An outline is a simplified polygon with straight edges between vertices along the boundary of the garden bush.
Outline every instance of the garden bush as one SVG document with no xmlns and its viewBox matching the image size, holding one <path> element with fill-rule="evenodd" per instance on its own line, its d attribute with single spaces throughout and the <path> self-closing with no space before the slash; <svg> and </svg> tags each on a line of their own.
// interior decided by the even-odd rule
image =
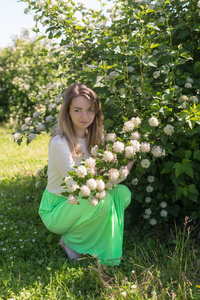
<svg viewBox="0 0 200 300">
<path fill-rule="evenodd" d="M 105 129 L 110 132 L 120 132 L 124 121 L 133 117 L 138 117 L 142 120 L 140 131 L 147 142 L 151 141 L 152 146 L 159 146 L 165 150 L 165 156 L 151 159 L 151 165 L 145 170 L 137 159 L 131 173 L 126 182 L 132 192 L 133 200 L 129 210 L 129 221 L 135 221 L 140 216 L 139 222 L 143 222 L 148 226 L 171 221 L 175 218 L 183 222 L 186 215 L 193 219 L 198 219 L 200 215 L 199 204 L 199 179 L 200 161 L 199 134 L 200 130 L 199 77 L 200 70 L 199 51 L 199 45 L 200 1 L 165 1 L 123 0 L 116 1 L 112 8 L 105 13 L 104 5 L 99 9 L 87 9 L 81 1 L 76 4 L 72 1 L 57 0 L 51 1 L 40 1 L 25 0 L 28 4 L 27 11 L 34 11 L 36 23 L 36 33 L 38 21 L 46 27 L 46 35 L 40 38 L 58 39 L 59 45 L 52 46 L 51 55 L 54 60 L 51 65 L 58 70 L 58 76 L 64 84 L 59 87 L 58 95 L 51 99 L 51 108 L 55 107 L 51 118 L 51 112 L 45 109 L 39 117 L 40 129 L 49 131 L 54 124 L 47 125 L 46 117 L 54 123 L 64 88 L 74 81 L 82 82 L 94 88 L 101 100 L 105 114 Z M 30 134 L 40 132 L 32 122 L 32 118 L 27 126 L 23 126 L 22 130 L 30 141 Z M 20 142 L 22 137 L 20 132 L 13 137 Z M 44 93 L 49 93 L 47 88 Z"/>
<path fill-rule="evenodd" d="M 1 88 L 0 101 L 1 105 L 0 112 L 0 121 L 8 121 L 10 118 L 14 124 L 20 124 L 22 121 L 24 116 L 33 113 L 38 105 L 39 92 L 40 88 L 48 83 L 56 81 L 56 71 L 49 66 L 49 45 L 46 40 L 42 43 L 30 38 L 28 32 L 25 30 L 20 37 L 15 37 L 13 44 L 14 45 L 0 50 L 0 90 Z M 36 99 L 35 95 L 38 95 Z"/>
</svg>

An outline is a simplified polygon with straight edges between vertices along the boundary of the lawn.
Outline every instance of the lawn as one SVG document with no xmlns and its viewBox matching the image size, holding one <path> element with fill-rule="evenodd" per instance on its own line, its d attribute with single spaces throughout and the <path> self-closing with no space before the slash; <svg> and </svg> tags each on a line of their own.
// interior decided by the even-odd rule
<svg viewBox="0 0 200 300">
<path fill-rule="evenodd" d="M 186 219 L 184 224 L 170 224 L 145 231 L 141 225 L 135 225 L 125 229 L 123 259 L 119 267 L 102 266 L 98 260 L 90 257 L 84 259 L 77 263 L 69 263 L 58 244 L 59 236 L 50 233 L 43 225 L 38 214 L 38 208 L 42 193 L 45 187 L 45 181 L 43 179 L 38 189 L 34 186 L 38 180 L 37 171 L 46 165 L 48 157 L 48 145 L 49 137 L 45 134 L 40 136 L 27 146 L 25 142 L 20 146 L 13 142 L 12 132 L 8 127 L 1 125 L 0 130 L 0 237 L 0 299 L 106 299 L 200 299 L 200 251 L 198 235 L 198 224 Z"/>
</svg>

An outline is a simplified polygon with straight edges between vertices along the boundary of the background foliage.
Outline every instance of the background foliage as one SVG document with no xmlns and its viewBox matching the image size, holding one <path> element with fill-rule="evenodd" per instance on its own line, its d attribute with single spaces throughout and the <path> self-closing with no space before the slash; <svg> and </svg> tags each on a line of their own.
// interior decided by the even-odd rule
<svg viewBox="0 0 200 300">
<path fill-rule="evenodd" d="M 199 172 L 200 168 L 199 127 L 200 115 L 199 94 L 199 76 L 200 70 L 199 51 L 199 44 L 200 2 L 195 0 L 191 1 L 163 1 L 123 0 L 115 1 L 113 9 L 106 12 L 102 10 L 86 9 L 81 1 L 77 5 L 72 1 L 40 1 L 24 0 L 28 5 L 27 11 L 35 12 L 36 28 L 37 33 L 37 23 L 41 22 L 46 29 L 46 35 L 40 38 L 58 39 L 59 46 L 52 44 L 50 51 L 52 68 L 57 70 L 58 77 L 66 86 L 75 81 L 83 82 L 94 88 L 102 101 L 105 117 L 105 130 L 110 131 L 119 131 L 122 126 L 124 118 L 129 118 L 139 116 L 142 120 L 142 126 L 141 130 L 146 141 L 153 140 L 158 145 L 165 149 L 166 155 L 161 159 L 154 159 L 149 168 L 144 170 L 137 161 L 126 183 L 131 189 L 134 201 L 129 209 L 130 220 L 135 221 L 137 215 L 144 216 L 144 222 L 154 219 L 153 225 L 176 218 L 182 221 L 186 215 L 193 219 L 197 219 L 200 215 L 199 204 Z M 51 126 L 46 126 L 46 117 L 49 113 L 45 110 L 38 121 L 45 126 L 48 131 Z M 153 116 L 159 120 L 159 126 L 150 126 L 148 119 Z M 51 104 L 54 105 L 53 118 L 57 116 L 57 102 L 56 98 L 50 98 Z M 23 132 L 28 135 L 30 130 L 37 133 L 36 127 L 32 124 Z M 167 132 L 163 129 L 168 125 L 172 125 L 172 133 Z M 153 176 L 155 180 L 149 184 L 147 176 Z M 149 185 L 154 189 L 151 193 L 146 190 Z M 166 213 L 162 217 L 163 201 Z M 47 88 L 43 93 L 44 101 L 48 90 Z M 59 92 L 62 96 L 62 85 Z"/>
<path fill-rule="evenodd" d="M 0 102 L 1 106 L 0 111 L 0 121 L 6 121 L 10 119 L 15 124 L 20 124 L 25 116 L 33 113 L 38 105 L 38 99 L 41 97 L 38 94 L 41 87 L 55 80 L 55 71 L 48 64 L 50 58 L 48 54 L 48 50 L 49 46 L 47 42 L 41 43 L 35 40 L 31 40 L 27 31 L 23 31 L 21 37 L 14 38 L 14 45 L 0 50 L 0 87 L 1 91 L 0 96 Z"/>
</svg>

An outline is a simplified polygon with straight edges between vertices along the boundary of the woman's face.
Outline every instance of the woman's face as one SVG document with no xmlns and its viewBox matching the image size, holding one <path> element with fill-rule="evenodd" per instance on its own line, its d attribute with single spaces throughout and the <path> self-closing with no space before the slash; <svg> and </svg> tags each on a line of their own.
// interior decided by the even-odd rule
<svg viewBox="0 0 200 300">
<path fill-rule="evenodd" d="M 70 107 L 69 112 L 77 137 L 81 138 L 85 137 L 85 133 L 87 128 L 93 123 L 95 116 L 92 103 L 88 99 L 83 96 L 78 96 L 73 99 L 71 104 Z"/>
</svg>

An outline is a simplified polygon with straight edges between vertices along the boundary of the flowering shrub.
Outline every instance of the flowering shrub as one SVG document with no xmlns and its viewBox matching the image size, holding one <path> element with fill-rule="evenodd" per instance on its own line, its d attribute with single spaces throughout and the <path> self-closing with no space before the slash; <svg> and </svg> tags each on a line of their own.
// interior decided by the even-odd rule
<svg viewBox="0 0 200 300">
<path fill-rule="evenodd" d="M 42 88 L 39 92 L 35 97 L 37 100 L 37 110 L 32 115 L 25 118 L 23 123 L 18 131 L 13 134 L 14 141 L 15 141 L 20 145 L 23 138 L 26 138 L 27 144 L 28 144 L 35 139 L 37 135 L 43 133 L 41 132 L 46 132 L 52 135 L 55 133 L 55 126 L 58 113 L 61 104 L 63 99 L 63 91 L 64 87 L 63 84 L 47 84 L 47 85 L 42 87 Z"/>
<path fill-rule="evenodd" d="M 114 185 L 126 179 L 129 172 L 127 166 L 128 162 L 136 159 L 141 160 L 141 168 L 148 169 L 151 163 L 149 159 L 145 158 L 148 152 L 150 152 L 150 143 L 148 142 L 138 142 L 134 137 L 141 124 L 141 119 L 133 117 L 130 121 L 125 121 L 119 136 L 114 133 L 107 133 L 104 141 L 104 145 L 94 146 L 91 151 L 92 157 L 82 161 L 80 166 L 75 167 L 75 171 L 67 172 L 70 174 L 64 180 L 63 186 L 66 188 L 66 192 L 62 194 L 67 197 L 68 204 L 79 204 L 78 196 L 82 196 L 83 199 L 87 199 L 91 205 L 97 205 L 99 201 L 106 197 L 106 190 L 113 189 Z M 165 153 L 159 146 L 154 146 L 151 151 L 152 155 L 156 157 L 165 155 Z M 148 176 L 149 182 L 153 182 L 154 180 L 153 176 Z M 153 191 L 153 187 L 149 186 L 147 187 L 149 192 Z M 153 150 L 157 147 L 160 149 L 159 156 L 157 151 Z"/>
<path fill-rule="evenodd" d="M 30 39 L 25 31 L 22 37 L 14 39 L 14 45 L 0 50 L 0 101 L 1 105 L 0 114 L 0 121 L 8 121 L 10 119 L 15 124 L 20 124 L 25 116 L 33 113 L 38 105 L 38 99 L 34 97 L 39 91 L 40 87 L 45 85 L 48 83 L 56 80 L 56 73 L 47 64 L 49 60 L 48 56 L 43 54 L 48 52 L 48 45 L 45 43 L 42 44 Z"/>
<path fill-rule="evenodd" d="M 200 116 L 199 93 L 200 88 L 199 81 L 200 68 L 199 53 L 199 29 L 200 17 L 199 1 L 174 1 L 117 0 L 113 8 L 105 14 L 103 8 L 99 10 L 86 9 L 82 3 L 76 4 L 71 1 L 39 1 L 25 0 L 28 4 L 27 10 L 34 11 L 36 23 L 40 22 L 45 26 L 47 38 L 60 38 L 60 44 L 51 48 L 52 59 L 55 59 L 55 69 L 66 65 L 67 71 L 59 70 L 59 76 L 66 86 L 75 81 L 83 82 L 94 88 L 101 100 L 105 116 L 105 129 L 110 132 L 110 138 L 113 143 L 117 142 L 114 150 L 125 151 L 120 140 L 115 141 L 115 136 L 121 132 L 123 127 L 131 132 L 132 124 L 128 122 L 132 117 L 142 119 L 139 131 L 132 132 L 132 139 L 140 143 L 140 148 L 146 156 L 141 159 L 137 158 L 130 175 L 125 182 L 131 188 L 133 201 L 129 207 L 130 216 L 134 222 L 141 216 L 143 221 L 152 226 L 165 221 L 171 221 L 174 217 L 183 221 L 186 215 L 193 219 L 200 218 L 199 201 L 200 140 L 199 132 Z M 114 156 L 107 151 L 104 155 L 105 164 L 110 163 Z M 132 149 L 126 147 L 126 155 L 131 157 Z M 152 160 L 148 159 L 151 152 L 154 156 Z M 147 144 L 150 139 L 152 142 L 151 147 Z M 81 17 L 77 18 L 77 11 Z M 139 146 L 135 141 L 135 147 Z"/>
</svg>

